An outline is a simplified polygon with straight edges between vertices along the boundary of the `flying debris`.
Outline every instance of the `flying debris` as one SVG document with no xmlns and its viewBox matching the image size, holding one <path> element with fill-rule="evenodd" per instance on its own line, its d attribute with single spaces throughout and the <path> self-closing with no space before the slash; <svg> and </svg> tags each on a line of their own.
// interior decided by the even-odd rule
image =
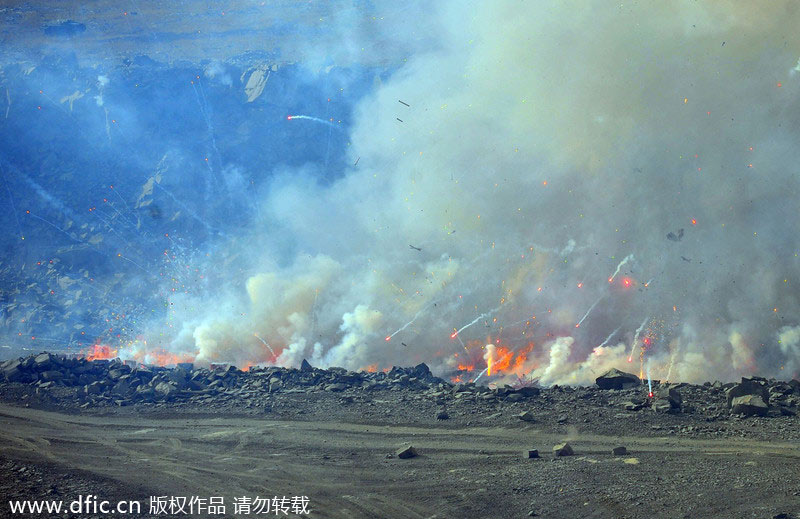
<svg viewBox="0 0 800 519">
<path fill-rule="evenodd" d="M 422 251 L 422 249 L 414 246 L 410 244 L 409 243 L 409 247 L 414 250 L 418 251 Z"/>
<path fill-rule="evenodd" d="M 410 107 L 410 105 L 406 103 L 401 100 L 398 100 L 398 102 L 408 107 Z"/>
<path fill-rule="evenodd" d="M 668 240 L 675 242 L 677 242 L 681 241 L 684 234 L 684 230 L 682 227 L 676 234 L 672 232 L 669 232 L 666 236 Z"/>
<path fill-rule="evenodd" d="M 396 120 L 402 123 L 404 121 L 398 118 L 396 118 Z"/>
<path fill-rule="evenodd" d="M 681 256 L 681 259 L 686 262 L 690 262 L 692 261 L 691 259 L 684 256 Z"/>
<path fill-rule="evenodd" d="M 401 345 L 405 347 L 409 346 L 406 344 L 407 343 L 401 342 Z"/>
<path fill-rule="evenodd" d="M 360 155 L 355 162 L 353 166 L 356 166 L 360 160 Z"/>
</svg>

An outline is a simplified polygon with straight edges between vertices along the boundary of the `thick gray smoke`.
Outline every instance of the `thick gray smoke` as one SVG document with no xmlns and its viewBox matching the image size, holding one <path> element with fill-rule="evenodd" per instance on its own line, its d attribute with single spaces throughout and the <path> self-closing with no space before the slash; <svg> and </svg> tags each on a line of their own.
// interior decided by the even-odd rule
<svg viewBox="0 0 800 519">
<path fill-rule="evenodd" d="M 653 378 L 693 381 L 730 378 L 750 372 L 781 377 L 797 376 L 800 321 L 797 216 L 800 75 L 795 69 L 800 51 L 797 3 L 681 2 L 613 5 L 608 2 L 497 2 L 480 3 L 466 14 L 460 1 L 444 6 L 429 25 L 432 52 L 418 52 L 360 104 L 351 137 L 352 168 L 333 185 L 321 186 L 304 170 L 287 171 L 273 183 L 260 208 L 263 219 L 230 245 L 231 253 L 246 259 L 253 270 L 233 277 L 209 300 L 174 299 L 168 324 L 152 324 L 133 351 L 162 348 L 206 362 L 298 364 L 303 357 L 316 364 L 358 368 L 427 362 L 441 371 L 471 360 L 480 373 L 487 341 L 525 355 L 512 370 L 517 376 L 540 377 L 543 383 L 586 383 L 611 365 L 636 373 L 649 358 Z M 361 49 L 359 42 L 347 41 L 347 49 Z"/>
</svg>

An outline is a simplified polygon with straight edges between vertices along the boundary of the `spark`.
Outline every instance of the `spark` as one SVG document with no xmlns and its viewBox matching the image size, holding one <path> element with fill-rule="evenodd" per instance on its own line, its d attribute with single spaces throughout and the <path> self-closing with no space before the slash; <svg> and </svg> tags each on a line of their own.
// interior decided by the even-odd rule
<svg viewBox="0 0 800 519">
<path fill-rule="evenodd" d="M 607 282 L 612 283 L 614 279 L 620 271 L 621 267 L 623 266 L 630 261 L 635 259 L 633 254 L 630 254 L 627 256 L 619 263 L 611 277 L 610 276 Z"/>
</svg>

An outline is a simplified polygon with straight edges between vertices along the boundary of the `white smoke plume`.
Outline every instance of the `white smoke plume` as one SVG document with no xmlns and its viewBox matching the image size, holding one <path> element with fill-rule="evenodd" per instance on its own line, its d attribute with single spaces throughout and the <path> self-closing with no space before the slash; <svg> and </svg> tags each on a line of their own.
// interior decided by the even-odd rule
<svg viewBox="0 0 800 519">
<path fill-rule="evenodd" d="M 547 383 L 588 383 L 610 366 L 639 373 L 640 345 L 635 345 L 633 365 L 625 361 L 635 331 L 645 317 L 652 316 L 642 334 L 650 343 L 641 355 L 651 361 L 652 378 L 694 381 L 732 378 L 748 373 L 797 377 L 800 243 L 795 227 L 800 106 L 800 78 L 788 75 L 800 54 L 797 3 L 680 2 L 613 5 L 607 2 L 494 2 L 465 8 L 458 2 L 445 3 L 419 27 L 431 51 L 415 49 L 401 68 L 360 103 L 350 132 L 352 167 L 330 186 L 317 184 L 309 167 L 279 174 L 260 205 L 261 218 L 229 245 L 227 254 L 247 264 L 247 269 L 221 271 L 222 285 L 205 297 L 174 298 L 169 317 L 143 330 L 149 346 L 196 357 L 199 362 L 275 363 L 296 366 L 304 356 L 321 364 L 357 369 L 378 363 L 381 368 L 424 361 L 442 372 L 457 353 L 481 363 L 487 338 L 511 349 L 527 344 L 526 374 Z M 451 340 L 452 331 L 494 308 L 500 309 Z M 594 350 L 618 326 L 617 345 Z M 389 341 L 384 340 L 430 304 L 430 308 Z M 599 297 L 601 301 L 577 330 L 574 325 Z M 361 44 L 349 39 L 343 52 L 350 56 Z M 263 337 L 278 354 L 276 359 L 253 334 Z"/>
</svg>

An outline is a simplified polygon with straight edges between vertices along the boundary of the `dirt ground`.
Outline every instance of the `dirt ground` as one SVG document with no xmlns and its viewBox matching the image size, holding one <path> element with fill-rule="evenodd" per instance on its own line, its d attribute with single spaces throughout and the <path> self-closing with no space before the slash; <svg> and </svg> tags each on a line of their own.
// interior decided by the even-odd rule
<svg viewBox="0 0 800 519">
<path fill-rule="evenodd" d="M 576 429 L 567 435 L 523 422 L 501 426 L 465 426 L 461 423 L 376 425 L 340 422 L 335 418 L 307 421 L 287 420 L 232 413 L 169 417 L 167 413 L 142 417 L 133 414 L 75 415 L 0 404 L 0 465 L 5 495 L 31 499 L 72 499 L 76 493 L 93 493 L 105 499 L 139 499 L 146 513 L 148 496 L 224 496 L 230 513 L 234 496 L 309 496 L 312 518 L 511 518 L 516 517 L 593 518 L 730 518 L 791 516 L 800 510 L 800 444 L 796 441 L 773 442 L 748 439 L 714 439 L 600 435 Z M 557 459 L 550 451 L 553 445 L 568 439 L 576 455 Z M 419 451 L 418 458 L 399 459 L 392 453 L 407 441 Z M 541 459 L 524 459 L 523 450 L 539 448 Z M 629 456 L 611 456 L 612 447 L 626 445 Z M 2 503 L 2 517 L 10 517 L 8 503 Z M 66 514 L 62 517 L 96 517 Z"/>
</svg>

